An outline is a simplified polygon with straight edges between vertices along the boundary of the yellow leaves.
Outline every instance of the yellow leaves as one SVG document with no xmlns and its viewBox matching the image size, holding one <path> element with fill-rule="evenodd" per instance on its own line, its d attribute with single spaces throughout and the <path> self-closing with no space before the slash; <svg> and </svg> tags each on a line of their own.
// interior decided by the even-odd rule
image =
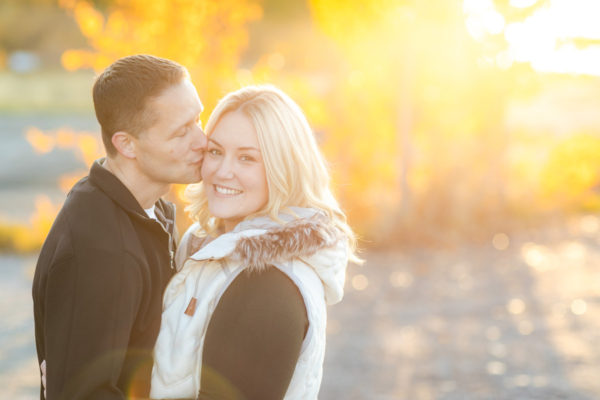
<svg viewBox="0 0 600 400">
<path fill-rule="evenodd" d="M 61 206 L 53 204 L 49 198 L 45 196 L 38 196 L 35 201 L 35 209 L 34 213 L 31 217 L 28 224 L 17 224 L 0 221 L 0 249 L 13 249 L 21 253 L 33 251 L 40 248 L 44 241 L 59 211 Z"/>
<path fill-rule="evenodd" d="M 30 218 L 32 239 L 38 238 L 43 240 L 52 226 L 53 222 L 61 207 L 62 206 L 53 204 L 47 196 L 37 196 L 35 203 L 35 212 Z"/>
<path fill-rule="evenodd" d="M 87 174 L 87 171 L 80 171 L 78 172 L 70 173 L 62 175 L 59 179 L 59 187 L 64 193 L 68 193 L 73 186 L 82 178 Z"/>
<path fill-rule="evenodd" d="M 52 150 L 55 144 L 55 139 L 50 135 L 48 135 L 36 128 L 30 128 L 26 133 L 26 138 L 36 153 L 41 154 L 47 153 Z"/>
<path fill-rule="evenodd" d="M 103 16 L 88 3 L 80 0 L 67 3 L 63 6 L 72 12 L 82 32 L 95 50 L 91 53 L 98 57 L 104 56 L 109 63 L 122 56 L 138 53 L 148 53 L 173 59 L 182 63 L 192 70 L 197 68 L 209 69 L 208 61 L 218 64 L 223 58 L 230 63 L 229 70 L 233 70 L 240 52 L 247 42 L 247 34 L 244 25 L 250 21 L 260 18 L 262 10 L 257 4 L 250 1 L 216 1 L 156 0 L 151 2 L 135 0 L 129 1 L 116 1 L 114 6 L 108 11 L 105 25 Z M 91 67 L 102 69 L 105 63 L 95 63 L 90 59 L 78 68 Z"/>
<path fill-rule="evenodd" d="M 89 132 L 77 132 L 67 129 L 61 129 L 54 131 L 44 132 L 36 128 L 29 128 L 26 133 L 26 138 L 36 152 L 41 154 L 50 152 L 55 147 L 62 149 L 71 149 L 87 166 L 91 166 L 93 161 L 103 156 L 103 148 L 97 134 Z"/>
<path fill-rule="evenodd" d="M 82 33 L 87 37 L 93 37 L 98 35 L 102 31 L 104 23 L 104 18 L 101 13 L 95 10 L 91 4 L 85 1 L 80 1 L 75 4 L 73 11 Z"/>
<path fill-rule="evenodd" d="M 576 206 L 577 204 L 598 206 L 600 183 L 600 137 L 584 134 L 574 136 L 559 143 L 552 149 L 547 163 L 541 174 L 541 187 L 544 195 L 553 200 L 559 205 Z"/>
</svg>

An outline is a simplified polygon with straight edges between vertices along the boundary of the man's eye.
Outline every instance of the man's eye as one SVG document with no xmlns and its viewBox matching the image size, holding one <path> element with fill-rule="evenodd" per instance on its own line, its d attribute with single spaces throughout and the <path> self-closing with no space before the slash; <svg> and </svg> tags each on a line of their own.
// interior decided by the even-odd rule
<svg viewBox="0 0 600 400">
<path fill-rule="evenodd" d="M 222 153 L 217 149 L 209 149 L 208 152 L 211 155 L 219 155 Z"/>
</svg>

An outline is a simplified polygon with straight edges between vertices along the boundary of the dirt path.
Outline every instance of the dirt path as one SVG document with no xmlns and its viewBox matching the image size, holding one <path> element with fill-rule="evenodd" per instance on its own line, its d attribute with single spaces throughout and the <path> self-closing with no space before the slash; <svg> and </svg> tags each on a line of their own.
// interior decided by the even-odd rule
<svg viewBox="0 0 600 400">
<path fill-rule="evenodd" d="M 576 220 L 565 228 L 521 235 L 510 239 L 506 250 L 499 250 L 492 245 L 459 247 L 453 250 L 413 250 L 409 252 L 379 252 L 367 254 L 367 264 L 361 267 L 350 266 L 344 302 L 330 308 L 327 351 L 321 400 L 352 399 L 600 399 L 600 290 L 600 222 L 594 216 Z M 3 256 L 0 260 L 0 318 L 3 322 L 0 332 L 0 375 L 1 399 L 33 399 L 37 394 L 37 376 L 31 314 L 30 282 L 34 259 Z M 495 247 L 504 248 L 508 242 L 499 239 Z"/>
</svg>

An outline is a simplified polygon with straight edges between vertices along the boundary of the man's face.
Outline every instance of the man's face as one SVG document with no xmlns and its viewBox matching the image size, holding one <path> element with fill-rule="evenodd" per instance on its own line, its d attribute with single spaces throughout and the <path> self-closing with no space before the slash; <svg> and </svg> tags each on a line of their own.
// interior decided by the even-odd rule
<svg viewBox="0 0 600 400">
<path fill-rule="evenodd" d="M 137 164 L 140 171 L 150 182 L 161 184 L 180 183 L 184 184 L 198 182 L 201 178 L 201 167 L 207 140 L 200 126 L 199 116 L 203 108 L 194 86 L 188 79 L 183 79 L 180 83 L 170 86 L 157 97 L 150 101 L 148 105 L 155 121 L 150 127 L 140 133 L 139 137 L 133 139 L 135 143 Z"/>
</svg>

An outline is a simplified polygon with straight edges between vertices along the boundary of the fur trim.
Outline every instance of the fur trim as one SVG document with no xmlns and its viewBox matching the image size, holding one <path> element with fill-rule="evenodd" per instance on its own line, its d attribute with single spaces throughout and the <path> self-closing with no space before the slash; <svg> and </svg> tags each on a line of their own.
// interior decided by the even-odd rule
<svg viewBox="0 0 600 400">
<path fill-rule="evenodd" d="M 321 249 L 333 246 L 344 236 L 340 230 L 327 223 L 327 219 L 321 215 L 308 219 L 297 219 L 277 228 L 271 229 L 262 235 L 240 238 L 231 256 L 246 264 L 249 272 L 261 271 L 274 263 L 299 257 L 309 257 Z"/>
</svg>

